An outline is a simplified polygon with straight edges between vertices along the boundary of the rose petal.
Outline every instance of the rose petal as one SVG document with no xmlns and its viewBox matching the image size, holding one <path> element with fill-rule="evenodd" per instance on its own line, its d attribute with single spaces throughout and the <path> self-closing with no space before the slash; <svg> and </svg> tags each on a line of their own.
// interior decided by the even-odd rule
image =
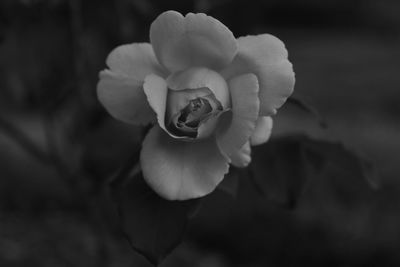
<svg viewBox="0 0 400 267">
<path fill-rule="evenodd" d="M 246 167 L 250 164 L 251 160 L 251 150 L 250 143 L 248 142 L 246 142 L 243 146 L 242 148 L 232 155 L 231 156 L 231 164 L 235 166 L 235 167 L 242 168 Z"/>
<path fill-rule="evenodd" d="M 229 81 L 229 87 L 231 94 L 232 108 L 231 112 L 227 112 L 221 116 L 221 125 L 217 134 L 217 143 L 222 153 L 229 158 L 240 150 L 250 137 L 255 128 L 257 118 L 258 118 L 259 109 L 258 86 L 257 77 L 253 74 L 246 74 L 234 78 Z"/>
<path fill-rule="evenodd" d="M 149 74 L 151 75 L 146 76 L 143 86 L 145 94 L 146 94 L 148 102 L 153 110 L 157 115 L 157 120 L 160 127 L 167 132 L 165 125 L 165 116 L 166 112 L 167 98 L 168 90 L 166 82 L 163 78 L 154 74 Z"/>
<path fill-rule="evenodd" d="M 197 138 L 202 138 L 207 137 L 213 134 L 215 130 L 216 129 L 217 129 L 220 119 L 220 118 L 223 113 L 224 112 L 221 112 L 200 125 L 198 129 L 198 134 Z"/>
<path fill-rule="evenodd" d="M 184 90 L 178 91 L 170 90 L 168 91 L 167 102 L 168 103 L 167 108 L 166 115 L 167 117 L 176 114 L 186 107 L 190 101 L 191 100 L 201 97 L 204 97 L 212 93 L 208 88 L 200 88 L 202 89 L 194 90 Z"/>
<path fill-rule="evenodd" d="M 150 30 L 150 39 L 157 57 L 160 63 L 172 72 L 183 70 L 189 67 L 198 66 L 203 66 L 215 69 L 220 69 L 228 65 L 233 59 L 237 51 L 237 43 L 232 33 L 227 27 L 217 20 L 204 14 L 197 14 L 189 13 L 184 17 L 179 13 L 175 11 L 166 11 L 157 17 L 157 18 L 152 24 Z"/>
<path fill-rule="evenodd" d="M 230 102 L 229 91 L 228 86 L 225 80 L 221 75 L 214 71 L 206 68 L 196 67 L 183 71 L 174 73 L 167 78 L 167 82 L 168 86 L 171 90 L 175 90 L 196 89 L 206 87 L 210 89 L 214 94 L 218 101 L 219 100 L 224 109 L 230 106 Z"/>
<path fill-rule="evenodd" d="M 143 86 L 148 101 L 151 107 L 157 115 L 157 120 L 160 127 L 167 133 L 172 137 L 176 139 L 188 139 L 188 137 L 178 136 L 170 132 L 167 128 L 165 124 L 167 112 L 173 114 L 177 111 L 176 107 L 180 107 L 185 105 L 184 101 L 192 98 L 198 96 L 202 96 L 210 90 L 197 90 L 192 93 L 194 94 L 184 94 L 182 98 L 175 98 L 170 95 L 174 91 L 169 92 L 166 82 L 163 78 L 153 74 L 149 74 L 151 75 L 146 76 Z M 173 108 L 167 107 L 167 104 L 175 106 Z M 207 133 L 202 132 L 202 136 Z"/>
<path fill-rule="evenodd" d="M 136 124 L 146 124 L 155 120 L 155 114 L 149 105 L 146 99 L 146 96 L 143 91 L 142 82 L 136 80 L 123 75 L 114 73 L 108 70 L 100 72 L 100 80 L 97 86 L 97 92 L 99 100 L 109 113 L 115 118 L 127 123 Z"/>
<path fill-rule="evenodd" d="M 225 69 L 220 73 L 227 79 L 242 74 L 251 72 L 257 76 L 260 86 L 260 116 L 267 116 L 275 114 L 278 108 L 282 106 L 288 97 L 292 94 L 294 86 L 295 80 L 292 64 L 287 60 L 288 54 L 283 42 L 271 35 L 266 34 L 255 36 L 248 36 L 239 38 L 238 41 L 239 48 L 238 53 L 231 65 Z"/>
<path fill-rule="evenodd" d="M 251 144 L 252 146 L 259 145 L 263 144 L 263 143 L 267 142 L 270 137 L 272 132 L 273 122 L 272 118 L 267 116 L 268 117 L 260 117 L 258 118 L 256 123 L 256 127 L 250 139 Z"/>
<path fill-rule="evenodd" d="M 208 194 L 213 191 L 222 180 L 225 174 L 228 172 L 229 166 L 226 160 L 221 154 L 213 138 L 206 139 L 196 142 L 187 142 L 174 139 L 169 136 L 156 125 L 150 130 L 143 143 L 140 160 L 144 177 L 149 186 L 161 196 L 169 200 L 183 200 L 201 197 Z"/>
<path fill-rule="evenodd" d="M 106 62 L 107 65 L 113 72 L 125 75 L 138 80 L 143 81 L 145 77 L 149 74 L 153 73 L 158 75 L 162 77 L 166 77 L 167 71 L 157 62 L 152 46 L 148 43 L 134 43 L 119 46 L 112 51 L 108 56 Z"/>
</svg>

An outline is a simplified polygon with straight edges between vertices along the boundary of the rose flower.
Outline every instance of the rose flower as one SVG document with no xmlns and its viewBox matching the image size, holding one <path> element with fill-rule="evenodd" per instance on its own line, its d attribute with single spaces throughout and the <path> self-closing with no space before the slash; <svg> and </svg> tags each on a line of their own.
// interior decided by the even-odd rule
<svg viewBox="0 0 400 267">
<path fill-rule="evenodd" d="M 140 162 L 144 178 L 150 187 L 161 196 L 169 200 L 183 200 L 201 197 L 212 192 L 223 179 L 229 168 L 229 164 L 239 167 L 246 167 L 251 161 L 251 145 L 262 144 L 268 140 L 272 127 L 272 117 L 284 103 L 293 91 L 295 80 L 292 65 L 288 60 L 288 54 L 282 41 L 268 34 L 235 38 L 230 30 L 219 21 L 207 15 L 190 13 L 184 16 L 174 11 L 168 11 L 161 14 L 152 24 L 150 30 L 150 43 L 134 43 L 117 47 L 109 55 L 106 61 L 108 69 L 100 72 L 100 79 L 97 89 L 99 100 L 112 116 L 124 122 L 137 125 L 154 124 L 143 141 Z"/>
</svg>

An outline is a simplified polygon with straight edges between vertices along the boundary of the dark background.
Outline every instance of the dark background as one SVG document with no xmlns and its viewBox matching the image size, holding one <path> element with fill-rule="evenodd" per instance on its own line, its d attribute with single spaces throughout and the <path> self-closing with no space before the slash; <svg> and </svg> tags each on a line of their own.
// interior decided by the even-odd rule
<svg viewBox="0 0 400 267">
<path fill-rule="evenodd" d="M 284 40 L 296 73 L 295 95 L 315 107 L 328 124 L 328 128 L 322 129 L 312 116 L 290 105 L 283 107 L 275 120 L 273 139 L 283 135 L 303 133 L 313 137 L 342 142 L 349 148 L 375 163 L 380 179 L 380 189 L 373 191 L 359 181 L 344 181 L 343 191 L 332 193 L 322 178 L 307 187 L 295 208 L 289 209 L 257 197 L 244 197 L 246 193 L 239 193 L 237 201 L 225 194 L 213 194 L 193 221 L 186 240 L 165 262 L 166 266 L 400 266 L 400 181 L 400 117 L 400 2 L 396 0 L 272 0 L 268 1 L 234 0 L 159 1 L 153 0 L 84 1 L 48 0 L 1 0 L 0 8 L 0 266 L 149 266 L 143 258 L 131 250 L 126 241 L 118 235 L 100 214 L 104 205 L 98 186 L 118 168 L 138 143 L 140 129 L 115 121 L 108 116 L 97 102 L 95 91 L 99 71 L 105 68 L 105 58 L 114 47 L 124 43 L 148 41 L 149 25 L 163 11 L 171 9 L 182 12 L 204 12 L 218 19 L 230 28 L 236 37 L 249 34 L 270 33 Z M 251 191 L 251 185 L 243 183 L 242 192 Z"/>
</svg>

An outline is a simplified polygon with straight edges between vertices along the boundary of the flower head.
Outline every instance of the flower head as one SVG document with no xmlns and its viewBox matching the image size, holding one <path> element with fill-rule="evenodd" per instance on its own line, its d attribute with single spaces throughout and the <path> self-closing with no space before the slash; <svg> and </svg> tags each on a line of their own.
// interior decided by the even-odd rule
<svg viewBox="0 0 400 267">
<path fill-rule="evenodd" d="M 168 11 L 161 14 L 152 24 L 150 30 L 150 43 L 136 43 L 119 46 L 111 52 L 106 61 L 108 68 L 101 72 L 97 90 L 100 101 L 112 116 L 127 123 L 136 124 L 154 123 L 153 127 L 144 139 L 141 154 L 141 165 L 145 181 L 161 196 L 170 200 L 182 200 L 200 197 L 212 192 L 222 180 L 229 169 L 229 163 L 242 168 L 251 162 L 251 145 L 262 144 L 268 140 L 272 127 L 271 117 L 292 93 L 295 80 L 292 65 L 287 59 L 288 55 L 284 45 L 278 38 L 267 34 L 235 38 L 230 30 L 219 21 L 207 15 L 189 13 L 185 17 L 174 11 Z"/>
</svg>

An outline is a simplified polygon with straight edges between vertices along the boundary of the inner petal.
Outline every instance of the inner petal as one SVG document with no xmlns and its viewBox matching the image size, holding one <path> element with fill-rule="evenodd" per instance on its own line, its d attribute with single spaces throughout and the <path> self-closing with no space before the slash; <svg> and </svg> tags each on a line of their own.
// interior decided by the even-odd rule
<svg viewBox="0 0 400 267">
<path fill-rule="evenodd" d="M 167 84 L 169 89 L 173 91 L 189 90 L 191 89 L 197 91 L 205 88 L 214 95 L 217 100 L 221 103 L 223 108 L 226 109 L 230 107 L 230 98 L 229 91 L 227 83 L 223 77 L 218 73 L 212 70 L 206 68 L 198 67 L 194 67 L 188 69 L 184 71 L 174 73 L 170 75 L 167 79 Z"/>
</svg>

